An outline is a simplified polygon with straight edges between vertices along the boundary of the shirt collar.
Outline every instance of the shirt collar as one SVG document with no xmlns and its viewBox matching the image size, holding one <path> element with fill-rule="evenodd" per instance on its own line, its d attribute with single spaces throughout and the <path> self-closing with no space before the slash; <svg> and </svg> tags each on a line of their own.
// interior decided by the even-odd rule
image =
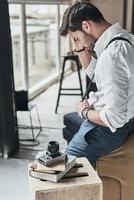
<svg viewBox="0 0 134 200">
<path fill-rule="evenodd" d="M 98 58 L 100 55 L 104 50 L 110 41 L 114 36 L 116 34 L 122 29 L 119 23 L 117 23 L 111 26 L 106 30 L 102 33 L 102 34 L 98 39 L 95 44 L 95 45 L 94 49 L 97 55 Z"/>
</svg>

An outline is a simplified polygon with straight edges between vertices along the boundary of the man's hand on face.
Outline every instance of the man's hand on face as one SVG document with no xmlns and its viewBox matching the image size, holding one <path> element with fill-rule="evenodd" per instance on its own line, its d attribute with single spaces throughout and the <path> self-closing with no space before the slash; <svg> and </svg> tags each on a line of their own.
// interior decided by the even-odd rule
<svg viewBox="0 0 134 200">
<path fill-rule="evenodd" d="M 72 39 L 75 49 L 75 51 L 79 51 L 79 50 L 83 49 L 83 47 L 79 40 L 79 38 L 73 38 L 73 41 Z"/>
<path fill-rule="evenodd" d="M 91 44 L 91 37 L 89 38 L 86 34 L 81 31 L 72 32 L 70 31 L 67 33 L 69 33 L 69 37 L 70 36 L 75 49 L 77 50 L 75 51 L 79 51 L 78 54 L 80 61 L 82 65 L 83 69 L 86 69 L 89 65 L 91 61 L 91 56 L 89 52 L 89 48 Z M 82 50 L 84 47 L 84 51 Z M 83 51 L 80 51 L 81 50 Z"/>
<path fill-rule="evenodd" d="M 90 109 L 91 108 L 87 100 L 83 100 L 85 101 L 78 102 L 76 106 L 76 110 L 79 115 L 80 117 L 81 115 L 81 113 L 84 108 L 86 108 Z"/>
<path fill-rule="evenodd" d="M 91 51 L 92 51 L 92 50 L 94 46 L 94 44 L 93 40 L 91 36 L 87 35 L 81 31 L 76 31 L 78 32 L 70 33 L 70 35 L 72 39 L 72 41 L 77 52 L 78 51 L 82 49 L 85 48 Z"/>
</svg>

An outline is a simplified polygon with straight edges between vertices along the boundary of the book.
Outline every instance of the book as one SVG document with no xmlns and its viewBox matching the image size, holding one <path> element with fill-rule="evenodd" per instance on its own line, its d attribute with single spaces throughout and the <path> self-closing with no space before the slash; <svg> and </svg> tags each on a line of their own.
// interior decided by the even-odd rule
<svg viewBox="0 0 134 200">
<path fill-rule="evenodd" d="M 48 180 L 54 182 L 59 182 L 62 178 L 63 177 L 70 171 L 75 164 L 76 162 L 76 157 L 71 155 L 67 155 L 67 158 L 65 164 L 65 169 L 66 170 L 62 171 L 46 170 L 46 167 L 44 166 L 39 166 L 41 165 L 39 162 L 39 165 L 37 164 L 38 167 L 35 169 L 31 169 L 29 170 L 29 174 L 31 177 L 36 178 L 43 180 Z M 45 167 L 45 170 L 43 170 L 43 167 Z"/>
<path fill-rule="evenodd" d="M 66 168 L 65 161 L 61 161 L 59 162 L 49 166 L 46 166 L 42 164 L 39 162 L 37 162 L 37 170 L 40 171 L 65 171 Z"/>
</svg>

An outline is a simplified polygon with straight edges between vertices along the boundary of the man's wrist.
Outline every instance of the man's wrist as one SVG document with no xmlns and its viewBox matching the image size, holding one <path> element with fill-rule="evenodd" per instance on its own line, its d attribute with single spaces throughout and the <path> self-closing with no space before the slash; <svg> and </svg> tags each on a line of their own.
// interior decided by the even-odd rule
<svg viewBox="0 0 134 200">
<path fill-rule="evenodd" d="M 88 121 L 88 113 L 90 109 L 86 107 L 81 111 L 81 115 L 83 119 Z"/>
<path fill-rule="evenodd" d="M 84 51 L 85 51 L 85 47 L 82 48 L 78 50 L 76 49 L 72 52 L 76 53 L 80 53 Z"/>
<path fill-rule="evenodd" d="M 79 58 L 81 63 L 84 70 L 87 68 L 88 68 L 89 65 L 91 61 L 91 55 L 90 55 L 88 50 L 86 48 L 85 51 L 80 52 L 82 53 L 78 53 Z"/>
</svg>

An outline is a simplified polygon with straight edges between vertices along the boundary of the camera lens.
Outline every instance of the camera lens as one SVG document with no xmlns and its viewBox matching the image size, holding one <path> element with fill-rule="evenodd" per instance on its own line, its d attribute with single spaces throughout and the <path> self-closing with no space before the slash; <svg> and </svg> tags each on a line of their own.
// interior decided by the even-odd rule
<svg viewBox="0 0 134 200">
<path fill-rule="evenodd" d="M 48 144 L 48 151 L 52 154 L 50 155 L 54 155 L 58 153 L 59 151 L 59 143 L 56 141 L 50 141 Z"/>
</svg>

